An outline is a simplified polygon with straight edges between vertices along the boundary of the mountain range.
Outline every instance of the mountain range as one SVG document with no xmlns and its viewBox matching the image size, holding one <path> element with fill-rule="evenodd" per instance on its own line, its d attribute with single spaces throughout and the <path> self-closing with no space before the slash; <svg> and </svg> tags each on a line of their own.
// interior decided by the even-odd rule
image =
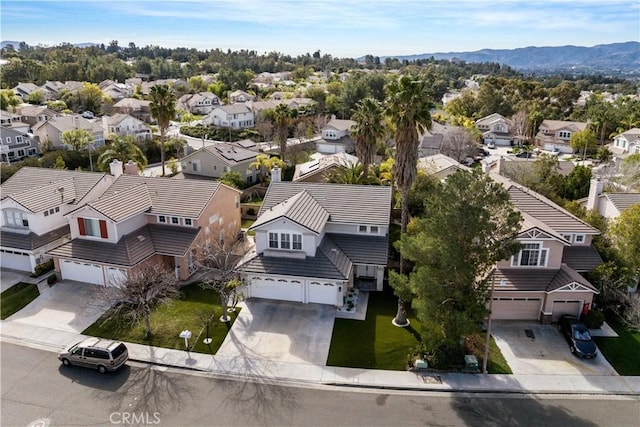
<svg viewBox="0 0 640 427">
<path fill-rule="evenodd" d="M 591 47 L 574 46 L 570 45 L 553 47 L 528 47 L 512 49 L 485 49 L 469 52 L 443 52 L 398 56 L 389 56 L 401 60 L 408 60 L 427 59 L 432 57 L 437 60 L 460 60 L 468 63 L 489 62 L 504 64 L 521 71 L 540 72 L 551 72 L 566 71 L 575 73 L 586 72 L 602 72 L 608 74 L 640 74 L 640 42 L 631 41 L 620 43 L 604 44 Z M 387 57 L 381 57 L 382 61 Z"/>
</svg>

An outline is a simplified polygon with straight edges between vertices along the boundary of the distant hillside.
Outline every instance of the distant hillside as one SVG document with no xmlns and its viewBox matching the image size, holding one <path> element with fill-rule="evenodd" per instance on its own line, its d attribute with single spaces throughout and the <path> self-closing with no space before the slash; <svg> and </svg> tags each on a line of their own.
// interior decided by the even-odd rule
<svg viewBox="0 0 640 427">
<path fill-rule="evenodd" d="M 591 47 L 570 46 L 546 47 L 529 47 L 513 49 L 484 49 L 472 52 L 443 52 L 400 56 L 390 56 L 403 60 L 426 59 L 432 57 L 439 60 L 447 60 L 456 59 L 468 62 L 493 62 L 507 65 L 517 70 L 538 72 L 549 71 L 598 72 L 640 74 L 640 42 L 628 42 L 598 45 Z"/>
<path fill-rule="evenodd" d="M 0 44 L 0 49 L 5 47 L 12 44 L 15 50 L 19 50 L 20 41 L 1 41 Z M 97 45 L 96 43 L 75 43 L 74 46 L 82 48 L 94 46 L 98 46 Z"/>
</svg>

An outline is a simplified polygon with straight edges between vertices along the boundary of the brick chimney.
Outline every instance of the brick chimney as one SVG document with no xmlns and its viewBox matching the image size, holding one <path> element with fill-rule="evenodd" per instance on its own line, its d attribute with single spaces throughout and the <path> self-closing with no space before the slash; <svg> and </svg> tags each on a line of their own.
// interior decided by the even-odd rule
<svg viewBox="0 0 640 427">
<path fill-rule="evenodd" d="M 124 166 L 124 173 L 128 175 L 139 175 L 140 173 L 138 166 L 133 160 L 129 160 Z"/>
</svg>

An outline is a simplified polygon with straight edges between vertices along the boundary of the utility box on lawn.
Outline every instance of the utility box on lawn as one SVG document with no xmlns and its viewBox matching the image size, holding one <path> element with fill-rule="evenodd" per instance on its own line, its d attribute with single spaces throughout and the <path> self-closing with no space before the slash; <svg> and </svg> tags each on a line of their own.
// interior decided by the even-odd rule
<svg viewBox="0 0 640 427">
<path fill-rule="evenodd" d="M 470 372 L 475 373 L 479 372 L 479 367 L 478 362 L 476 356 L 472 355 L 465 355 L 464 360 L 465 360 L 465 364 L 464 371 L 466 372 Z"/>
</svg>

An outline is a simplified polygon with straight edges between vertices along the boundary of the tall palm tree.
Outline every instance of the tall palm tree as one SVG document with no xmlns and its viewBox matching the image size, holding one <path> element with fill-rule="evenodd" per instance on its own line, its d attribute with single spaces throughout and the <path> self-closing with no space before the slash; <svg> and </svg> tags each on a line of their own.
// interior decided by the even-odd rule
<svg viewBox="0 0 640 427">
<path fill-rule="evenodd" d="M 150 106 L 150 110 L 151 114 L 157 122 L 160 132 L 161 163 L 162 165 L 162 176 L 165 176 L 165 148 L 164 144 L 165 140 L 166 132 L 169 126 L 170 122 L 176 116 L 176 98 L 171 88 L 165 84 L 153 86 L 150 91 L 150 97 L 151 101 Z"/>
<path fill-rule="evenodd" d="M 369 175 L 369 166 L 373 163 L 374 157 L 378 147 L 378 143 L 381 139 L 385 132 L 382 115 L 382 109 L 380 104 L 376 99 L 368 97 L 363 99 L 356 104 L 356 109 L 351 118 L 355 123 L 351 129 L 351 134 L 355 139 L 355 143 L 356 153 L 362 165 L 365 175 Z"/>
<path fill-rule="evenodd" d="M 289 128 L 291 126 L 296 115 L 296 110 L 293 110 L 283 103 L 277 105 L 272 114 L 272 119 L 275 130 L 277 140 L 279 144 L 280 152 L 282 159 L 285 160 L 287 148 L 287 143 Z"/>
<path fill-rule="evenodd" d="M 408 75 L 402 75 L 388 84 L 385 89 L 387 94 L 385 113 L 394 124 L 395 154 L 395 161 L 393 171 L 395 183 L 400 191 L 402 207 L 401 218 L 401 233 L 406 233 L 409 217 L 409 191 L 416 178 L 419 140 L 419 134 L 431 128 L 431 120 L 430 109 L 432 105 L 431 98 L 425 81 L 415 79 Z M 398 312 L 393 323 L 403 326 L 408 324 L 403 299 L 398 298 Z M 401 256 L 400 263 L 400 274 L 406 274 L 405 260 Z"/>
<path fill-rule="evenodd" d="M 118 159 L 124 164 L 131 160 L 133 160 L 141 171 L 146 167 L 148 161 L 142 150 L 136 145 L 133 137 L 129 136 L 120 137 L 116 136 L 108 146 L 104 152 L 99 156 L 97 161 L 100 169 L 104 171 L 109 171 L 109 165 L 114 159 Z"/>
</svg>

